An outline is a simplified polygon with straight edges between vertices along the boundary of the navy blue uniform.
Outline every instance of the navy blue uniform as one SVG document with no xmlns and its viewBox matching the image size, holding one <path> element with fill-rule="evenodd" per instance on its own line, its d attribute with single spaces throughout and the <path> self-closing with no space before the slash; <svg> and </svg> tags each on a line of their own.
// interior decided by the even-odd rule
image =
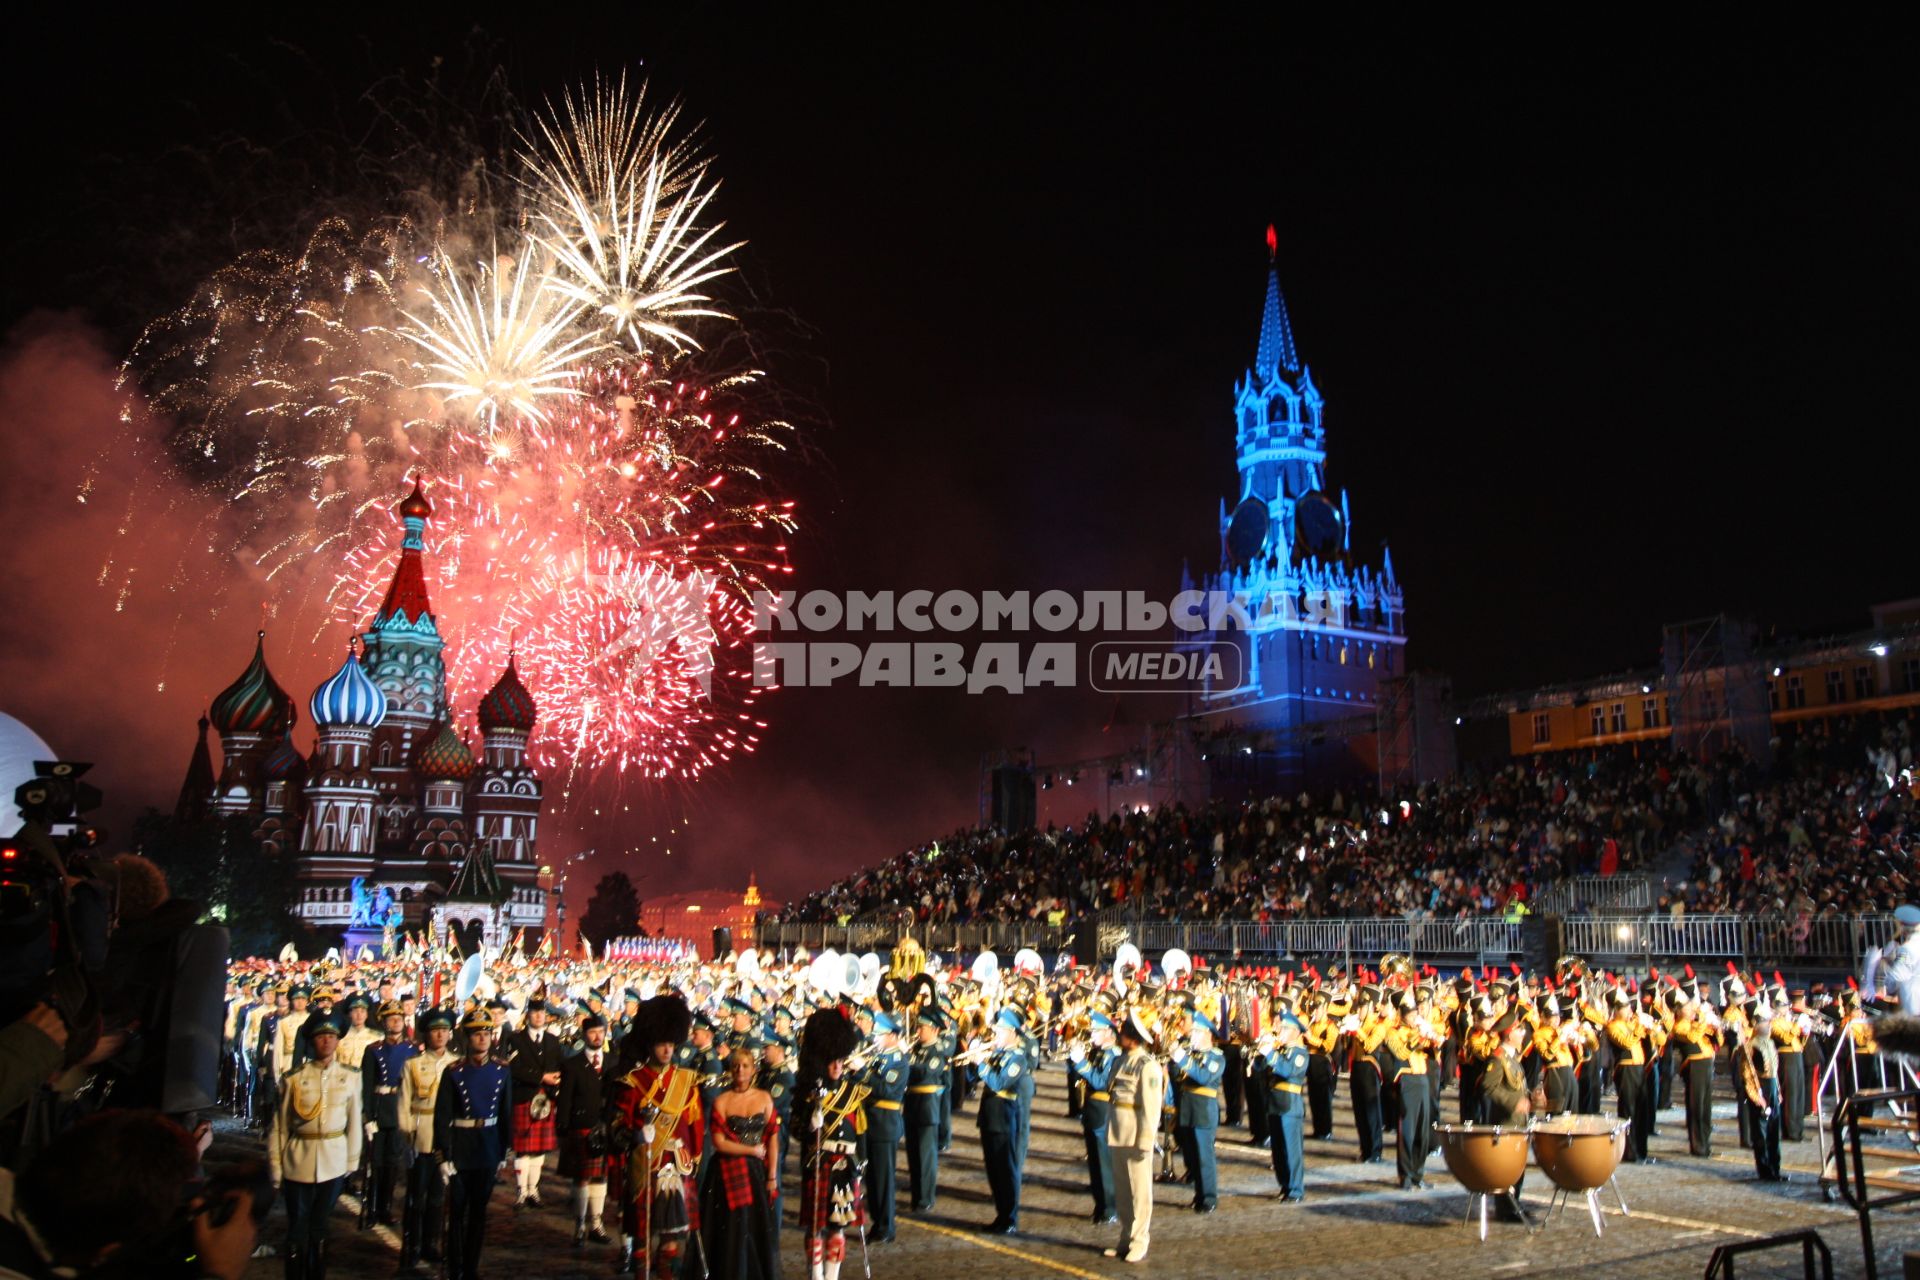
<svg viewBox="0 0 1920 1280">
<path fill-rule="evenodd" d="M 476 1065 L 468 1058 L 447 1068 L 441 1079 L 436 1102 L 434 1122 L 436 1158 L 455 1168 L 447 1192 L 448 1217 L 445 1256 L 449 1280 L 474 1280 L 484 1236 L 487 1206 L 499 1167 L 510 1156 L 506 1128 L 511 1119 L 512 1087 L 508 1067 L 492 1059 Z"/>
<path fill-rule="evenodd" d="M 379 1222 L 390 1225 L 393 1188 L 397 1177 L 411 1167 L 415 1153 L 409 1138 L 400 1128 L 400 1093 L 407 1060 L 423 1052 L 419 1044 L 404 1039 L 393 1043 L 383 1040 L 366 1048 L 361 1061 L 363 1092 L 362 1112 L 364 1119 L 378 1125 L 367 1160 L 374 1173 L 372 1215 Z"/>
<path fill-rule="evenodd" d="M 1272 1163 L 1279 1189 L 1289 1199 L 1304 1198 L 1304 1149 L 1303 1122 L 1305 1081 L 1309 1070 L 1309 1054 L 1304 1045 L 1296 1044 L 1285 1049 L 1275 1048 L 1265 1056 L 1269 1086 L 1268 1111 L 1269 1131 L 1272 1137 Z"/>
<path fill-rule="evenodd" d="M 1177 1092 L 1176 1137 L 1195 1190 L 1194 1209 L 1209 1210 L 1217 1206 L 1218 1186 L 1215 1143 L 1220 1114 L 1219 1086 L 1225 1075 L 1224 1053 L 1214 1047 L 1203 1052 L 1190 1052 L 1172 1066 L 1169 1076 Z"/>
<path fill-rule="evenodd" d="M 937 1197 L 938 1143 L 948 1070 L 942 1039 L 938 1037 L 930 1044 L 915 1044 L 910 1054 L 905 1099 L 905 1123 L 910 1182 L 910 1202 L 915 1211 L 930 1211 Z"/>
<path fill-rule="evenodd" d="M 897 1049 L 876 1054 L 859 1080 L 870 1090 L 865 1103 L 867 1120 L 865 1189 L 873 1239 L 883 1242 L 895 1239 L 896 1164 L 898 1148 L 904 1134 L 904 1101 L 908 1082 L 909 1066 L 906 1054 Z"/>
<path fill-rule="evenodd" d="M 1117 1047 L 1092 1048 L 1082 1062 L 1069 1064 L 1069 1074 L 1084 1083 L 1085 1092 L 1080 1111 L 1089 1172 L 1089 1189 L 1094 1202 L 1094 1221 L 1103 1223 L 1114 1218 L 1117 1212 L 1111 1154 L 1107 1133 L 1112 1111 L 1109 1087 L 1121 1056 Z"/>
<path fill-rule="evenodd" d="M 1021 1088 L 1031 1074 L 1026 1056 L 1019 1048 L 994 1051 L 986 1062 L 974 1070 L 982 1088 L 977 1124 L 982 1137 L 983 1157 L 996 1211 L 992 1229 L 1010 1231 L 1018 1228 L 1020 1197 L 1020 1162 L 1017 1144 L 1021 1136 Z"/>
</svg>

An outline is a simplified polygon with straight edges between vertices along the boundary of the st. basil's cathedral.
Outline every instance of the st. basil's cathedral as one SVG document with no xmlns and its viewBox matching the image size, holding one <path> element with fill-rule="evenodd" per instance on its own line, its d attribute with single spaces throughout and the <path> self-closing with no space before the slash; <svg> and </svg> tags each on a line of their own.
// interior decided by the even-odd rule
<svg viewBox="0 0 1920 1280">
<path fill-rule="evenodd" d="M 247 669 L 211 703 L 180 798 L 181 815 L 251 816 L 268 855 L 294 854 L 299 884 L 295 914 L 326 934 L 341 933 L 351 943 L 381 936 L 383 926 L 455 935 L 469 952 L 479 940 L 499 948 L 521 927 L 535 941 L 546 920 L 546 892 L 538 885 L 537 827 L 543 789 L 525 754 L 538 709 L 511 661 L 476 709 L 482 750 L 477 758 L 455 726 L 446 690 L 445 646 L 432 611 L 422 564 L 432 506 L 418 483 L 394 509 L 404 531 L 398 565 L 382 602 L 358 646 L 307 701 L 317 743 L 306 755 L 293 742 L 297 705 L 268 671 L 262 631 Z M 210 725 L 219 734 L 221 763 L 216 775 L 206 733 Z"/>
</svg>

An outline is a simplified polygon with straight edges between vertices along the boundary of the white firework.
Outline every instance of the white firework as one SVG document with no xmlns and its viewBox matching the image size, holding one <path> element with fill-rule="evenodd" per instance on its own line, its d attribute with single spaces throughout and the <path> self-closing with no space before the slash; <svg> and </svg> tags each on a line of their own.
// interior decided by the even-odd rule
<svg viewBox="0 0 1920 1280">
<path fill-rule="evenodd" d="M 541 284 L 545 273 L 535 270 L 536 246 L 528 243 L 517 257 L 497 257 L 492 265 L 477 268 L 473 282 L 463 286 L 456 264 L 442 253 L 437 264 L 438 288 L 421 288 L 432 314 L 403 313 L 409 324 L 398 332 L 426 352 L 425 368 L 432 376 L 416 384 L 421 389 L 440 392 L 448 410 L 467 416 L 491 434 L 503 420 L 527 419 L 544 425 L 552 401 L 576 396 L 582 361 L 608 348 L 604 328 L 579 326 L 582 308 Z"/>
<path fill-rule="evenodd" d="M 648 118 L 641 96 L 628 97 L 623 86 L 564 102 L 565 117 L 540 121 L 547 146 L 526 150 L 536 210 L 534 237 L 552 257 L 556 269 L 546 282 L 551 290 L 644 355 L 657 342 L 678 350 L 699 345 L 683 324 L 698 317 L 731 318 L 713 307 L 701 287 L 732 270 L 723 260 L 741 245 L 715 243 L 725 223 L 703 224 L 718 184 L 704 181 L 704 165 L 691 149 L 669 137 L 677 110 Z"/>
</svg>

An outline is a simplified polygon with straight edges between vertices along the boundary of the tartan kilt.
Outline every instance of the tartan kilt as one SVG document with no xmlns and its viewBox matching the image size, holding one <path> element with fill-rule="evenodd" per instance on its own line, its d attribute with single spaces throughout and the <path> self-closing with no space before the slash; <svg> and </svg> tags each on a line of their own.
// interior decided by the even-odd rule
<svg viewBox="0 0 1920 1280">
<path fill-rule="evenodd" d="M 588 1149 L 589 1129 L 573 1129 L 561 1137 L 559 1171 L 563 1177 L 579 1181 L 605 1180 L 608 1176 L 610 1160 L 605 1153 L 595 1154 Z"/>
<path fill-rule="evenodd" d="M 800 1189 L 799 1224 L 804 1236 L 819 1236 L 866 1225 L 865 1199 L 855 1158 L 850 1154 L 829 1152 L 803 1170 Z"/>
<path fill-rule="evenodd" d="M 530 1114 L 530 1101 L 516 1101 L 513 1106 L 512 1121 L 512 1148 L 517 1155 L 540 1155 L 554 1152 L 557 1147 L 557 1128 L 555 1114 L 551 1110 L 544 1119 L 534 1120 Z"/>
</svg>

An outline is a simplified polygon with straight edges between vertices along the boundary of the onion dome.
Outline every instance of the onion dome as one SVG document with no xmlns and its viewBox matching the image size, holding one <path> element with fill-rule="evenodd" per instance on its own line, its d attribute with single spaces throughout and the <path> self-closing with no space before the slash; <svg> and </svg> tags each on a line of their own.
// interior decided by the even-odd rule
<svg viewBox="0 0 1920 1280">
<path fill-rule="evenodd" d="M 260 767 L 264 780 L 271 781 L 303 780 L 307 772 L 307 762 L 288 737 L 281 737 Z"/>
<path fill-rule="evenodd" d="M 351 650 L 339 671 L 316 689 L 310 701 L 310 710 L 315 724 L 320 727 L 339 726 L 370 728 L 378 726 L 385 717 L 388 705 L 386 696 L 366 674 L 357 656 Z"/>
<path fill-rule="evenodd" d="M 410 518 L 427 519 L 431 517 L 433 509 L 424 493 L 422 480 L 416 475 L 415 485 L 411 493 L 396 506 L 395 514 L 403 520 Z"/>
<path fill-rule="evenodd" d="M 423 778 L 456 780 L 468 778 L 475 769 L 475 760 L 470 750 L 448 723 L 421 751 L 415 764 L 418 772 Z"/>
<path fill-rule="evenodd" d="M 214 727 L 223 737 L 234 734 L 254 734 L 264 736 L 280 736 L 291 730 L 297 717 L 292 699 L 274 680 L 264 660 L 264 630 L 257 633 L 256 651 L 249 665 L 239 678 L 218 696 L 211 705 L 209 718 Z"/>
<path fill-rule="evenodd" d="M 526 732 L 531 730 L 537 715 L 536 705 L 517 675 L 514 659 L 510 656 L 506 669 L 495 685 L 481 700 L 478 709 L 478 719 L 483 730 L 512 729 Z"/>
</svg>

